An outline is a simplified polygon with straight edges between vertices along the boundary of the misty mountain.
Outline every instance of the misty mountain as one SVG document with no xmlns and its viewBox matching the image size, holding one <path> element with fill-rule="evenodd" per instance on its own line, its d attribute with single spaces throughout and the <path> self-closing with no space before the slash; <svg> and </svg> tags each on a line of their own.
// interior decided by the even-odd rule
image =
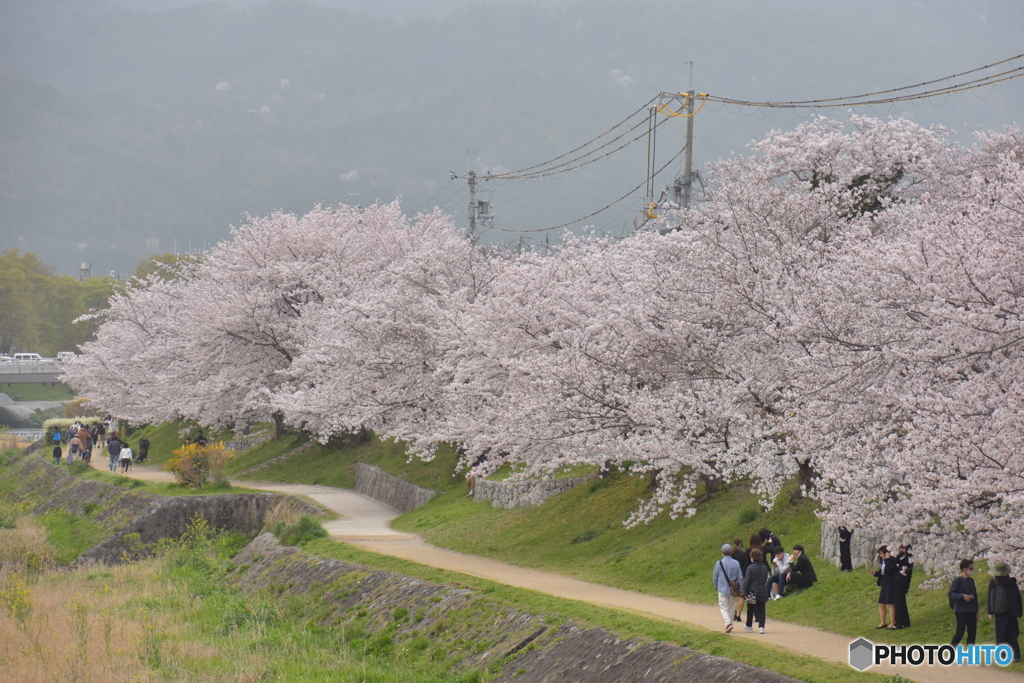
<svg viewBox="0 0 1024 683">
<path fill-rule="evenodd" d="M 194 3 L 177 0 L 41 0 L 0 7 L 0 246 L 34 252 L 69 274 L 87 260 L 95 272 L 128 271 L 150 254 L 201 247 L 226 237 L 228 225 L 276 209 L 302 212 L 316 205 L 400 199 L 406 212 L 440 206 L 465 221 L 466 183 L 450 179 L 450 171 L 520 168 L 550 159 L 598 135 L 663 90 L 678 92 L 690 86 L 688 60 L 694 61 L 693 86 L 702 91 L 753 100 L 807 99 L 874 91 L 955 73 L 1017 54 L 1024 10 L 1012 0 L 974 5 L 955 2 L 787 2 L 648 2 L 468 3 L 455 0 L 374 5 L 354 0 Z M 580 218 L 644 182 L 646 145 L 642 143 L 582 172 L 538 182 L 481 183 L 482 198 L 493 200 L 499 227 L 515 231 L 544 228 Z M 1024 101 L 1019 80 L 982 92 L 864 113 L 941 123 L 957 130 L 1012 124 Z M 736 152 L 771 128 L 793 128 L 801 119 L 790 113 L 707 106 L 696 119 L 695 159 L 706 162 Z M 636 197 L 587 222 L 616 234 L 631 228 L 643 198 Z M 684 125 L 678 120 L 659 133 L 657 156 L 665 162 L 682 147 Z M 518 239 L 514 233 L 491 232 L 484 239 Z M 661 187 L 680 169 L 675 164 L 658 181 Z"/>
</svg>

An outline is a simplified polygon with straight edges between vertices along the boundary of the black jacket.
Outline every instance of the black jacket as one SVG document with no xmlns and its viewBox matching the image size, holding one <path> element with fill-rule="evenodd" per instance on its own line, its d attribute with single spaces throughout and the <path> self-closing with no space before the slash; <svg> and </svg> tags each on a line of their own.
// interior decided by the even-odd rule
<svg viewBox="0 0 1024 683">
<path fill-rule="evenodd" d="M 1015 578 L 1007 576 L 996 576 L 991 579 L 988 588 L 988 610 L 989 614 L 993 614 L 992 610 L 993 600 L 993 592 L 997 585 L 1002 586 L 1009 600 L 1010 610 L 1001 614 L 1016 617 L 1021 617 L 1024 612 L 1022 604 L 1022 599 L 1019 586 Z"/>
<path fill-rule="evenodd" d="M 954 613 L 979 613 L 976 585 L 972 577 L 957 576 L 953 581 L 948 592 L 948 596 L 952 601 Z M 968 601 L 963 598 L 966 594 L 972 596 L 972 600 Z"/>
<path fill-rule="evenodd" d="M 877 580 L 877 585 L 881 587 L 891 587 L 895 585 L 899 579 L 899 568 L 896 560 L 890 556 L 882 561 L 884 569 L 884 574 L 881 568 L 873 573 Z"/>
<path fill-rule="evenodd" d="M 790 572 L 801 575 L 809 579 L 812 583 L 817 581 L 817 578 L 811 562 L 807 556 L 803 553 L 801 553 L 794 563 L 791 563 Z"/>
</svg>

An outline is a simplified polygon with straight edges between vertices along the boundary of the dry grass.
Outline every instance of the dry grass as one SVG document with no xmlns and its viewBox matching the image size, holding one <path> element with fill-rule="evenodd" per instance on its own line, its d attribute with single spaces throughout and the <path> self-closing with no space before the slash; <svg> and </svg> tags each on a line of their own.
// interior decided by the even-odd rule
<svg viewBox="0 0 1024 683">
<path fill-rule="evenodd" d="M 4 451 L 12 449 L 22 450 L 32 444 L 28 440 L 8 432 L 0 432 L 0 451 Z"/>
<path fill-rule="evenodd" d="M 0 566 L 19 566 L 32 573 L 36 573 L 52 567 L 54 563 L 54 556 L 52 548 L 47 541 L 46 532 L 36 521 L 34 517 L 24 516 L 17 518 L 14 529 L 0 528 Z"/>
<path fill-rule="evenodd" d="M 264 531 L 271 531 L 279 521 L 288 526 L 294 525 L 300 520 L 303 515 L 309 515 L 309 508 L 296 498 L 289 496 L 283 500 L 270 511 L 266 515 L 264 521 Z"/>
</svg>

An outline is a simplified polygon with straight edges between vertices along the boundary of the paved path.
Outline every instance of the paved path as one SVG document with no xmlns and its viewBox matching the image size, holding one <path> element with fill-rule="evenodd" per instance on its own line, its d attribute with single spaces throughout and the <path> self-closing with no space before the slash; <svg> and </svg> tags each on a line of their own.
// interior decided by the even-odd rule
<svg viewBox="0 0 1024 683">
<path fill-rule="evenodd" d="M 723 625 L 717 606 L 692 604 L 577 580 L 554 573 L 511 565 L 481 557 L 463 554 L 429 545 L 416 535 L 401 533 L 390 528 L 390 522 L 401 513 L 351 490 L 293 484 L 239 482 L 246 487 L 306 496 L 337 513 L 341 517 L 324 525 L 333 538 L 376 553 L 397 557 L 429 566 L 469 575 L 562 598 L 580 601 L 721 632 Z M 850 637 L 785 622 L 768 619 L 765 635 L 744 633 L 740 624 L 730 637 L 747 638 L 806 657 L 847 666 Z M 896 673 L 923 683 L 1020 683 L 1024 677 L 991 667 L 901 667 L 879 666 L 870 668 L 870 672 L 890 675 Z M 174 481 L 171 475 L 151 467 L 133 466 L 128 476 L 150 481 Z M 107 465 L 94 458 L 93 466 L 104 470 Z"/>
</svg>

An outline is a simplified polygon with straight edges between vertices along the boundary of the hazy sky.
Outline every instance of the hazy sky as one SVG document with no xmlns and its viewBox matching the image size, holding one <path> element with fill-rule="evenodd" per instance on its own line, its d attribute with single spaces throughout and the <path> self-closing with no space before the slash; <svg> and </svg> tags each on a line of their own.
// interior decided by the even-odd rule
<svg viewBox="0 0 1024 683">
<path fill-rule="evenodd" d="M 450 171 L 521 168 L 553 158 L 596 136 L 662 91 L 679 92 L 691 86 L 702 92 L 748 100 L 818 99 L 897 88 L 962 72 L 1024 52 L 1024 1 L 866 0 L 857 3 L 816 0 L 525 2 L 514 0 L 319 0 L 319 14 L 301 2 L 225 0 L 216 12 L 187 0 L 39 0 L 0 5 L 0 110 L 0 245 L 36 252 L 68 273 L 80 259 L 95 262 L 94 271 L 127 270 L 148 254 L 223 240 L 244 212 L 263 214 L 277 208 L 302 213 L 314 205 L 400 200 L 407 212 L 439 206 L 465 224 L 466 182 L 450 179 Z M 644 181 L 643 143 L 581 173 L 535 182 L 483 184 L 480 197 L 492 201 L 500 228 L 484 240 L 517 240 L 517 230 L 536 230 L 581 218 Z M 1024 106 L 1024 78 L 991 88 L 915 103 L 858 109 L 856 113 L 947 126 L 967 145 L 971 132 L 1017 123 Z M 777 111 L 708 104 L 695 119 L 694 157 L 697 167 L 734 153 L 772 129 L 790 130 L 811 115 L 846 118 L 846 110 Z M 630 230 L 644 201 L 637 195 L 584 223 L 618 235 Z M 661 128 L 657 156 L 665 161 L 682 147 L 685 125 L 681 119 Z M 678 163 L 656 180 L 660 191 L 679 170 Z"/>
</svg>

